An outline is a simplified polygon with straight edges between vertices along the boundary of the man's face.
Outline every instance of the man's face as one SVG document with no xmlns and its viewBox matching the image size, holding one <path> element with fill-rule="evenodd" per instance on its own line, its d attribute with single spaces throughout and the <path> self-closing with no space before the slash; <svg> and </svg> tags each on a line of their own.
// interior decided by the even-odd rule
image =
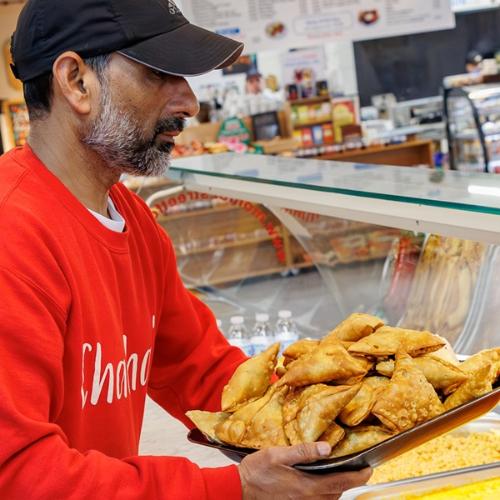
<svg viewBox="0 0 500 500">
<path fill-rule="evenodd" d="M 247 83 L 247 93 L 252 94 L 258 94 L 262 93 L 263 90 L 262 79 L 260 76 L 256 75 L 257 76 L 252 76 L 248 78 Z"/>
<path fill-rule="evenodd" d="M 143 65 L 134 62 L 118 54 L 113 54 L 101 82 L 101 91 L 98 109 L 82 132 L 82 142 L 97 152 L 112 169 L 134 175 L 153 176 L 163 174 L 169 166 L 170 154 L 174 146 L 174 137 L 183 130 L 185 118 L 196 115 L 199 108 L 195 97 L 184 78 L 157 73 Z"/>
</svg>

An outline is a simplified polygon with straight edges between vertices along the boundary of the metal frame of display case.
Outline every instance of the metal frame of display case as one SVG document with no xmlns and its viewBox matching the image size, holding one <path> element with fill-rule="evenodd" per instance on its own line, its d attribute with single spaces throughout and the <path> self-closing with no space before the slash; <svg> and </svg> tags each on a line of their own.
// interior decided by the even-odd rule
<svg viewBox="0 0 500 500">
<path fill-rule="evenodd" d="M 484 172 L 488 173 L 489 155 L 486 145 L 485 136 L 482 127 L 478 111 L 467 91 L 460 87 L 455 88 L 444 88 L 444 111 L 446 126 L 446 131 L 449 147 L 449 154 L 450 168 L 453 170 L 458 170 L 456 164 L 456 160 L 454 156 L 454 151 L 453 144 L 456 139 L 451 132 L 451 127 L 449 105 L 449 97 L 458 96 L 466 98 L 471 107 L 472 113 L 481 143 L 481 147 L 485 161 L 484 168 L 483 167 Z"/>
<path fill-rule="evenodd" d="M 309 160 L 305 164 L 304 160 L 242 156 L 231 154 L 214 156 L 203 156 L 176 160 L 168 175 L 185 185 L 187 189 L 220 196 L 233 197 L 278 208 L 288 208 L 361 222 L 414 231 L 431 233 L 500 245 L 500 179 L 486 174 L 426 170 Z M 406 181 L 411 184 L 406 193 L 388 192 L 365 185 L 371 182 L 370 175 L 374 179 L 380 178 L 379 184 L 384 184 L 384 176 L 400 180 L 396 188 L 403 189 Z M 261 165 L 270 161 L 277 172 L 285 172 L 279 179 Z M 340 183 L 336 185 L 336 179 L 340 180 L 345 177 L 350 179 L 350 187 L 345 187 Z M 439 193 L 448 190 L 450 199 L 443 202 L 439 197 Z M 298 178 L 286 173 L 285 169 L 301 172 Z M 429 190 L 435 189 L 438 195 L 425 195 L 426 184 Z M 422 188 L 424 196 L 418 192 Z"/>
</svg>

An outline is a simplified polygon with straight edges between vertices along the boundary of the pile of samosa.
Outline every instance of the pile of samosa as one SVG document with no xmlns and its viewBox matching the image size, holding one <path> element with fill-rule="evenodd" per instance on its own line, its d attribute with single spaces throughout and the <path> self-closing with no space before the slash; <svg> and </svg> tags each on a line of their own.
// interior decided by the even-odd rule
<svg viewBox="0 0 500 500">
<path fill-rule="evenodd" d="M 416 331 L 386 326 L 379 318 L 366 314 L 354 313 L 321 340 L 302 339 L 291 345 L 284 351 L 281 365 L 277 368 L 279 343 L 240 365 L 223 391 L 221 404 L 222 412 L 188 411 L 187 415 L 208 438 L 214 441 L 240 447 L 257 449 L 327 440 L 332 446 L 332 458 L 359 452 L 426 421 L 450 409 L 470 401 L 491 391 L 500 374 L 500 348 L 484 350 L 460 363 L 444 339 L 427 331 Z"/>
</svg>

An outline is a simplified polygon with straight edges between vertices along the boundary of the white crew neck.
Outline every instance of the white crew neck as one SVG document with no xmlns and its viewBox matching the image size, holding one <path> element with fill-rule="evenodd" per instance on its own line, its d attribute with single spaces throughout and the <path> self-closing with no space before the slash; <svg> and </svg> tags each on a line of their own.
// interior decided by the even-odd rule
<svg viewBox="0 0 500 500">
<path fill-rule="evenodd" d="M 109 218 L 102 215 L 90 209 L 88 209 L 91 214 L 102 224 L 107 228 L 114 232 L 121 233 L 125 230 L 125 221 L 121 215 L 117 210 L 111 198 L 112 197 L 108 197 L 108 212 L 110 216 Z"/>
</svg>

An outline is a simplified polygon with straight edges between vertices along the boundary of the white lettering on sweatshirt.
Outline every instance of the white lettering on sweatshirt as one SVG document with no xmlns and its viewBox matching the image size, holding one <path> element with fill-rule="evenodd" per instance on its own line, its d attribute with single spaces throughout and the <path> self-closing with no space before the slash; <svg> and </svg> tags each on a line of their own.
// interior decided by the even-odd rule
<svg viewBox="0 0 500 500">
<path fill-rule="evenodd" d="M 101 397 L 104 393 L 106 401 L 109 405 L 116 399 L 127 398 L 131 392 L 136 391 L 139 385 L 145 387 L 148 381 L 152 349 L 147 349 L 141 357 L 138 353 L 128 354 L 127 344 L 128 340 L 126 335 L 122 335 L 123 343 L 124 358 L 118 362 L 115 367 L 111 361 L 103 366 L 103 348 L 101 343 L 97 342 L 95 346 L 89 343 L 84 343 L 82 347 L 82 383 L 81 390 L 82 410 L 87 405 L 90 390 L 90 404 L 95 406 L 101 401 Z M 92 369 L 93 375 L 90 387 L 85 386 L 85 373 L 89 371 L 88 367 Z"/>
</svg>

